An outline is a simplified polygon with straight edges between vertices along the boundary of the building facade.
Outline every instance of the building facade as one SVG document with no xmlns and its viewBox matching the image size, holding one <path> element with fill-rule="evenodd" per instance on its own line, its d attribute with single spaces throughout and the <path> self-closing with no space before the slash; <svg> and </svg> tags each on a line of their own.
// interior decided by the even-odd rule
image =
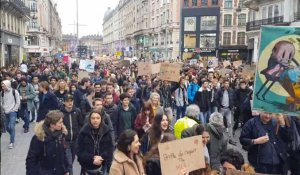
<svg viewBox="0 0 300 175">
<path fill-rule="evenodd" d="M 114 9 L 108 9 L 104 16 L 103 31 L 103 47 L 107 54 L 114 55 L 115 52 L 122 52 L 122 55 L 130 57 L 135 56 L 141 58 L 164 59 L 174 59 L 179 56 L 179 15 L 180 3 L 176 1 L 166 0 L 143 0 L 139 1 L 129 0 L 120 0 L 118 6 Z"/>
<path fill-rule="evenodd" d="M 50 56 L 54 55 L 58 52 L 62 38 L 62 27 L 60 18 L 56 8 L 56 4 L 54 4 L 52 0 L 28 0 L 27 3 L 30 9 L 30 13 L 31 19 L 27 22 L 26 41 L 24 46 L 28 57 Z"/>
<path fill-rule="evenodd" d="M 100 35 L 87 35 L 89 36 L 84 36 L 80 38 L 80 45 L 88 46 L 87 47 L 87 51 L 89 56 L 93 56 L 93 57 L 97 56 L 101 56 L 103 55 L 102 50 L 103 37 Z"/>
<path fill-rule="evenodd" d="M 63 35 L 62 36 L 62 41 L 60 45 L 61 49 L 62 49 L 62 53 L 67 53 L 73 55 L 75 55 L 77 46 L 77 36 L 72 34 L 65 34 Z"/>
<path fill-rule="evenodd" d="M 201 58 L 207 59 L 211 57 L 216 57 L 218 52 L 219 47 L 220 19 L 220 6 L 221 2 L 217 0 L 210 0 L 206 1 L 202 0 L 183 0 L 181 6 L 181 51 L 182 55 L 181 58 L 185 60 L 188 59 L 197 59 Z"/>
<path fill-rule="evenodd" d="M 1 21 L 0 26 L 0 65 L 5 66 L 16 65 L 21 62 L 24 56 L 23 46 L 25 35 L 26 27 L 26 23 L 30 18 L 30 12 L 24 1 L 20 0 L 0 0 L 0 11 L 1 17 L 0 15 Z"/>
<path fill-rule="evenodd" d="M 222 0 L 220 5 L 221 9 L 220 31 L 219 52 L 218 56 L 222 59 L 233 60 L 231 61 L 238 60 L 249 60 L 247 45 L 248 39 L 247 41 L 246 28 L 247 20 L 248 18 L 249 10 L 244 4 L 244 0 Z"/>
<path fill-rule="evenodd" d="M 300 26 L 300 4 L 299 0 L 276 0 L 272 1 L 264 0 L 245 0 L 244 5 L 250 9 L 249 16 L 249 21 L 247 24 L 248 48 L 249 55 L 252 62 L 257 62 L 259 55 L 260 29 L 263 24 L 264 25 L 287 26 Z"/>
</svg>

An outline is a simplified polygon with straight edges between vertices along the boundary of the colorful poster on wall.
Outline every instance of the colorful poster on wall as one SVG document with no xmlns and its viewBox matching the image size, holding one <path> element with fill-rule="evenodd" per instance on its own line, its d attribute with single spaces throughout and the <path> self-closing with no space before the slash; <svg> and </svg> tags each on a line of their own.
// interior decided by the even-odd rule
<svg viewBox="0 0 300 175">
<path fill-rule="evenodd" d="M 257 110 L 275 113 L 285 113 L 291 115 L 300 115 L 300 64 L 300 27 L 285 27 L 263 26 L 261 32 L 261 38 L 259 54 L 259 59 L 257 64 L 254 94 L 253 108 Z"/>
</svg>

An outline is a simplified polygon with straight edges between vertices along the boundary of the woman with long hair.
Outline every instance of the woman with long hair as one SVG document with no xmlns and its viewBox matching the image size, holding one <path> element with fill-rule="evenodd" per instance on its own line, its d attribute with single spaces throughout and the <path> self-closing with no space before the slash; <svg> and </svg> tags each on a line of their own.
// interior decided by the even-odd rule
<svg viewBox="0 0 300 175">
<path fill-rule="evenodd" d="M 52 111 L 48 112 L 45 119 L 37 124 L 35 128 L 35 134 L 32 139 L 30 145 L 26 160 L 26 174 L 29 175 L 54 174 L 69 175 L 67 168 L 68 164 L 66 160 L 65 153 L 65 137 L 67 134 L 67 130 L 63 123 L 63 117 L 64 117 L 63 113 L 57 110 Z"/>
<path fill-rule="evenodd" d="M 61 79 L 60 79 L 54 88 L 54 93 L 56 96 L 60 105 L 62 105 L 64 100 L 64 98 L 68 93 L 69 92 L 69 88 L 65 80 Z"/>
<path fill-rule="evenodd" d="M 163 109 L 161 105 L 160 104 L 160 97 L 159 93 L 156 92 L 152 92 L 150 95 L 149 101 L 151 105 L 154 115 L 156 115 L 156 113 L 162 113 L 163 111 Z"/>
<path fill-rule="evenodd" d="M 145 102 L 140 113 L 138 115 L 135 121 L 134 127 L 135 129 L 138 134 L 139 138 L 143 138 L 142 137 L 148 130 L 151 126 L 153 122 L 154 117 L 154 113 L 151 104 L 149 102 Z"/>
<path fill-rule="evenodd" d="M 144 155 L 145 154 L 156 144 L 161 140 L 163 134 L 166 133 L 170 133 L 169 123 L 170 123 L 168 116 L 162 113 L 158 113 L 155 117 L 153 121 L 153 123 L 151 127 L 146 133 L 143 137 L 141 143 L 142 141 L 141 150 Z"/>
<path fill-rule="evenodd" d="M 105 124 L 103 120 L 103 116 L 102 116 L 100 111 L 94 110 L 89 114 L 88 123 L 84 125 L 79 134 L 77 143 L 77 152 L 78 160 L 82 168 L 81 174 L 84 175 L 87 173 L 89 175 L 105 175 L 107 172 L 112 161 L 112 157 L 113 153 L 114 145 L 110 127 Z"/>
<path fill-rule="evenodd" d="M 110 170 L 109 175 L 145 175 L 142 156 L 140 153 L 140 145 L 139 139 L 137 133 L 133 130 L 128 129 L 122 132 L 119 137 L 117 143 L 117 148 L 114 154 L 114 158 Z"/>
</svg>

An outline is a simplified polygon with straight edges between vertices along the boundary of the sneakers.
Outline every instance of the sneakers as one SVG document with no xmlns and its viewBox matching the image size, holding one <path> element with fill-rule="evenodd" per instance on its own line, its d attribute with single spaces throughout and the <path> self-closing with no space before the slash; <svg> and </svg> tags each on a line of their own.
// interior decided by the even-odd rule
<svg viewBox="0 0 300 175">
<path fill-rule="evenodd" d="M 13 149 L 14 145 L 13 143 L 10 143 L 8 147 L 8 149 Z"/>
</svg>

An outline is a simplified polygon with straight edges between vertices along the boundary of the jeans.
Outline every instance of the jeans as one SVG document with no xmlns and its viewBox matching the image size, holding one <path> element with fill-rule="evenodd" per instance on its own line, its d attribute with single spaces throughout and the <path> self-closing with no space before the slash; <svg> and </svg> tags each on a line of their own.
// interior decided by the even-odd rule
<svg viewBox="0 0 300 175">
<path fill-rule="evenodd" d="M 66 158 L 68 163 L 68 167 L 69 173 L 71 175 L 73 175 L 73 163 L 75 158 L 75 154 L 76 150 L 75 149 L 76 141 L 70 142 L 68 140 L 66 144 L 68 145 L 66 151 Z"/>
<path fill-rule="evenodd" d="M 211 114 L 215 112 L 218 112 L 218 110 L 217 106 L 211 106 L 209 110 Z"/>
<path fill-rule="evenodd" d="M 25 129 L 29 129 L 29 121 L 30 123 L 29 119 L 30 115 L 28 110 L 27 105 L 25 105 L 21 104 L 21 108 L 19 110 L 19 114 L 24 122 L 23 128 Z"/>
<path fill-rule="evenodd" d="M 226 128 L 228 128 L 229 136 L 230 137 L 232 137 L 233 132 L 232 129 L 232 112 L 230 108 L 222 108 L 221 107 L 220 112 L 223 116 L 223 118 L 224 116 L 226 121 L 225 125 L 226 123 Z"/>
<path fill-rule="evenodd" d="M 186 110 L 186 106 L 176 106 L 176 118 L 177 120 L 183 117 L 184 117 Z"/>
<path fill-rule="evenodd" d="M 10 143 L 14 143 L 15 139 L 15 127 L 17 115 L 17 112 L 12 112 L 4 115 L 6 115 L 6 118 L 5 123 L 6 129 L 10 135 Z"/>
<path fill-rule="evenodd" d="M 31 117 L 32 115 L 31 121 L 34 121 L 36 118 L 36 113 L 39 107 L 39 102 L 37 101 L 38 102 L 34 102 L 34 107 L 35 108 L 31 109 Z"/>
<path fill-rule="evenodd" d="M 210 115 L 210 111 L 209 110 L 205 112 L 200 112 L 199 119 L 203 125 L 204 124 L 205 124 L 209 122 Z"/>
</svg>

